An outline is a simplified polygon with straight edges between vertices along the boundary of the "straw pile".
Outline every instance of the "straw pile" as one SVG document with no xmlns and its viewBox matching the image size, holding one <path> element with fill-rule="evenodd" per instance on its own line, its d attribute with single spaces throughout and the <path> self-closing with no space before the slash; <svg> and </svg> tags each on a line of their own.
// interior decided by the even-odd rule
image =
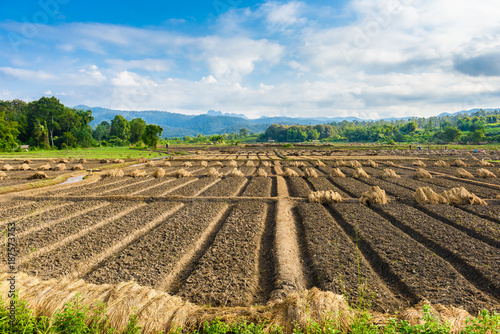
<svg viewBox="0 0 500 334">
<path fill-rule="evenodd" d="M 347 166 L 353 168 L 362 168 L 362 164 L 358 161 L 357 160 L 347 161 Z"/>
<path fill-rule="evenodd" d="M 73 166 L 72 165 L 71 170 L 82 170 L 85 168 L 81 165 L 83 164 L 78 164 Z"/>
<path fill-rule="evenodd" d="M 257 176 L 266 177 L 268 176 L 267 172 L 264 170 L 260 168 L 259 168 L 256 173 Z"/>
<path fill-rule="evenodd" d="M 422 187 L 417 189 L 414 195 L 414 197 L 419 204 L 448 204 L 448 202 L 447 198 L 434 192 L 430 187 Z"/>
<path fill-rule="evenodd" d="M 164 161 L 162 164 L 162 166 L 167 167 L 171 167 L 171 165 L 170 161 Z"/>
<path fill-rule="evenodd" d="M 459 159 L 457 159 L 456 161 L 455 159 L 454 165 L 458 167 L 467 167 L 468 165 L 463 161 Z"/>
<path fill-rule="evenodd" d="M 368 160 L 367 162 L 367 166 L 375 168 L 379 166 L 378 165 L 375 161 L 371 160 Z"/>
<path fill-rule="evenodd" d="M 208 162 L 206 161 L 201 161 L 200 164 L 201 167 L 208 167 Z"/>
<path fill-rule="evenodd" d="M 135 178 L 138 177 L 146 177 L 147 175 L 148 174 L 144 171 L 140 171 L 137 169 L 135 170 L 129 175 Z"/>
<path fill-rule="evenodd" d="M 2 168 L 3 171 L 9 171 L 15 169 L 9 164 L 5 164 Z"/>
<path fill-rule="evenodd" d="M 78 162 L 81 164 L 86 163 L 87 163 L 87 160 L 82 158 L 80 159 L 79 160 Z"/>
<path fill-rule="evenodd" d="M 223 166 L 222 162 L 218 161 L 216 162 L 215 162 L 213 166 L 219 167 L 223 167 Z"/>
<path fill-rule="evenodd" d="M 447 198 L 448 202 L 453 205 L 488 205 L 485 201 L 481 199 L 474 194 L 469 192 L 463 187 L 453 188 L 449 190 L 445 190 L 443 195 Z"/>
<path fill-rule="evenodd" d="M 103 173 L 102 177 L 122 177 L 124 176 L 124 172 L 120 169 L 111 169 L 113 170 L 109 170 L 104 173 Z"/>
<path fill-rule="evenodd" d="M 382 175 L 382 178 L 400 178 L 400 177 L 394 170 L 390 169 L 386 168 L 388 169 L 384 169 L 384 171 Z"/>
<path fill-rule="evenodd" d="M 442 160 L 439 160 L 437 161 L 433 164 L 435 167 L 449 167 L 449 164 L 446 162 Z"/>
<path fill-rule="evenodd" d="M 480 160 L 474 156 L 471 156 L 471 160 L 478 161 Z M 469 154 L 470 156 L 470 153 Z"/>
<path fill-rule="evenodd" d="M 294 161 L 292 162 L 291 162 L 290 166 L 295 167 L 305 167 L 305 163 L 301 161 Z"/>
<path fill-rule="evenodd" d="M 315 163 L 315 167 L 326 167 L 326 164 L 319 160 L 318 159 Z"/>
<path fill-rule="evenodd" d="M 324 191 L 320 191 L 312 192 L 308 195 L 308 201 L 311 203 L 319 203 L 324 204 L 339 203 L 343 201 L 342 197 L 339 193 L 335 192 L 332 190 L 328 190 Z"/>
<path fill-rule="evenodd" d="M 192 163 L 188 161 L 185 161 L 182 165 L 182 166 L 187 168 L 192 167 Z"/>
<path fill-rule="evenodd" d="M 485 160 L 481 160 L 479 163 L 480 166 L 485 167 L 492 167 L 495 166 L 491 163 Z"/>
<path fill-rule="evenodd" d="M 28 164 L 24 163 L 20 165 L 18 169 L 19 170 L 31 170 L 31 168 Z"/>
<path fill-rule="evenodd" d="M 262 166 L 265 167 L 271 167 L 271 163 L 268 161 L 262 161 Z"/>
<path fill-rule="evenodd" d="M 345 174 L 338 168 L 333 168 L 330 172 L 330 177 L 338 177 L 345 178 Z"/>
<path fill-rule="evenodd" d="M 36 172 L 36 173 L 30 176 L 29 179 L 44 179 L 48 178 L 47 174 L 46 174 L 43 172 Z"/>
<path fill-rule="evenodd" d="M 341 160 L 335 160 L 332 165 L 334 166 L 332 167 L 345 167 L 347 165 L 345 161 Z"/>
<path fill-rule="evenodd" d="M 370 176 L 361 168 L 357 168 L 353 175 L 353 178 L 357 178 L 355 179 L 362 178 L 369 178 Z"/>
<path fill-rule="evenodd" d="M 146 163 L 146 167 L 152 167 L 156 166 L 156 162 L 154 161 L 149 161 Z"/>
<path fill-rule="evenodd" d="M 46 165 L 42 165 L 37 168 L 37 170 L 50 170 L 51 168 L 50 164 L 44 164 Z"/>
<path fill-rule="evenodd" d="M 231 177 L 243 177 L 245 176 L 241 171 L 236 168 L 235 168 L 233 169 L 232 169 L 230 173 L 226 176 Z"/>
<path fill-rule="evenodd" d="M 223 173 L 219 173 L 215 168 L 212 167 L 208 169 L 207 173 L 207 177 L 214 177 L 221 178 L 223 175 Z"/>
<path fill-rule="evenodd" d="M 416 169 L 415 178 L 432 178 L 432 176 L 429 172 L 424 169 L 420 168 Z"/>
<path fill-rule="evenodd" d="M 146 157 L 142 157 L 138 159 L 138 163 L 144 163 L 148 162 L 148 159 Z"/>
<path fill-rule="evenodd" d="M 250 167 L 254 167 L 255 165 L 253 161 L 249 160 L 245 163 L 245 166 Z"/>
<path fill-rule="evenodd" d="M 474 178 L 474 176 L 470 173 L 464 169 L 463 168 L 459 168 L 455 170 L 454 176 L 461 178 Z"/>
<path fill-rule="evenodd" d="M 151 175 L 152 177 L 159 178 L 166 176 L 164 175 L 166 174 L 164 169 L 162 168 L 157 168 Z"/>
<path fill-rule="evenodd" d="M 496 178 L 497 176 L 493 173 L 490 171 L 486 169 L 480 168 L 482 169 L 478 169 L 477 172 L 478 177 L 487 178 Z"/>
<path fill-rule="evenodd" d="M 101 158 L 100 163 L 105 164 L 105 163 L 109 163 L 109 160 L 106 159 L 102 159 Z"/>
<path fill-rule="evenodd" d="M 283 171 L 281 167 L 277 165 L 274 168 L 275 173 L 278 175 L 282 175 L 283 173 Z"/>
<path fill-rule="evenodd" d="M 423 161 L 419 160 L 413 162 L 413 166 L 416 166 L 424 168 L 426 167 L 426 165 Z"/>
<path fill-rule="evenodd" d="M 230 160 L 227 165 L 229 167 L 236 167 L 234 168 L 238 167 L 238 165 L 236 161 L 232 160 Z"/>
<path fill-rule="evenodd" d="M 193 175 L 189 172 L 184 169 L 180 169 L 175 172 L 175 176 L 178 178 L 185 177 L 192 177 Z"/>
<path fill-rule="evenodd" d="M 1 171 L 0 172 L 0 180 L 3 180 L 7 178 L 7 174 L 5 172 Z"/>
<path fill-rule="evenodd" d="M 57 162 L 63 164 L 65 164 L 69 162 L 68 160 L 62 158 L 58 158 Z"/>
<path fill-rule="evenodd" d="M 304 173 L 303 177 L 308 178 L 312 178 L 312 177 L 316 178 L 319 176 L 314 168 L 306 168 L 304 172 Z"/>
<path fill-rule="evenodd" d="M 288 178 L 291 177 L 297 177 L 299 176 L 298 173 L 290 168 L 285 168 L 285 172 L 284 170 L 283 176 Z"/>
<path fill-rule="evenodd" d="M 395 163 L 391 161 L 387 161 L 384 163 L 388 166 L 395 167 L 396 165 L 397 164 L 393 164 Z"/>
<path fill-rule="evenodd" d="M 363 204 L 365 205 L 378 204 L 387 204 L 389 201 L 388 197 L 385 192 L 385 191 L 380 188 L 377 186 L 372 186 L 369 190 L 363 193 L 359 201 Z"/>
<path fill-rule="evenodd" d="M 66 165 L 64 163 L 60 163 L 56 165 L 53 169 L 53 170 L 58 171 L 66 170 Z"/>
<path fill-rule="evenodd" d="M 28 165 L 33 163 L 33 161 L 28 159 L 27 159 L 23 161 L 24 164 L 28 164 Z"/>
</svg>

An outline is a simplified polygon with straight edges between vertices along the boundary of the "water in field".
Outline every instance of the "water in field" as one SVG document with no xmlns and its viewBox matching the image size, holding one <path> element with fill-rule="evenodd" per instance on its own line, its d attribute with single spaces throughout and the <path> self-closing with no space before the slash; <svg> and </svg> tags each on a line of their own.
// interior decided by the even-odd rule
<svg viewBox="0 0 500 334">
<path fill-rule="evenodd" d="M 86 175 L 87 174 L 82 174 L 84 175 L 80 175 L 68 178 L 65 182 L 64 182 L 60 184 L 66 184 L 79 182 L 83 180 Z"/>
</svg>

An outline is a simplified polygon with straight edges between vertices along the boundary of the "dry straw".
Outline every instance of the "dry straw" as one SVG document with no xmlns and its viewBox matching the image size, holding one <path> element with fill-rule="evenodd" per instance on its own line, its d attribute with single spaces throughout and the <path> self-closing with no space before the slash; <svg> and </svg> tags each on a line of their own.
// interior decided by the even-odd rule
<svg viewBox="0 0 500 334">
<path fill-rule="evenodd" d="M 372 187 L 361 195 L 360 202 L 361 203 L 365 205 L 378 204 L 387 204 L 389 201 L 388 197 L 385 192 L 385 191 L 380 188 L 377 186 L 372 186 Z"/>
<path fill-rule="evenodd" d="M 48 178 L 47 174 L 46 174 L 43 172 L 36 172 L 36 173 L 30 176 L 29 179 L 44 179 Z"/>
<path fill-rule="evenodd" d="M 105 177 L 122 177 L 124 176 L 124 172 L 120 169 L 113 169 L 105 172 L 102 176 Z"/>
<path fill-rule="evenodd" d="M 28 159 L 27 159 L 23 161 L 24 164 L 28 164 L 28 165 L 33 163 L 33 161 Z"/>
<path fill-rule="evenodd" d="M 319 160 L 318 159 L 315 163 L 315 167 L 326 167 L 326 164 Z"/>
<path fill-rule="evenodd" d="M 335 160 L 332 165 L 334 166 L 332 167 L 345 167 L 347 165 L 345 161 L 341 160 Z"/>
<path fill-rule="evenodd" d="M 426 167 L 426 165 L 423 161 L 419 160 L 417 160 L 413 162 L 413 166 L 416 166 L 424 168 Z"/>
<path fill-rule="evenodd" d="M 415 178 L 432 178 L 432 176 L 429 172 L 424 169 L 420 168 L 418 168 L 415 173 Z"/>
<path fill-rule="evenodd" d="M 81 165 L 83 164 L 77 164 L 73 166 L 72 165 L 71 170 L 82 170 L 85 168 Z"/>
<path fill-rule="evenodd" d="M 10 171 L 14 169 L 14 167 L 13 167 L 9 164 L 5 164 L 2 168 L 3 171 Z"/>
<path fill-rule="evenodd" d="M 262 166 L 265 167 L 271 167 L 271 163 L 268 161 L 262 161 Z"/>
<path fill-rule="evenodd" d="M 24 163 L 20 165 L 18 169 L 21 170 L 31 170 L 31 168 L 28 164 Z"/>
<path fill-rule="evenodd" d="M 51 168 L 50 164 L 44 164 L 46 165 L 42 165 L 37 168 L 37 170 L 50 170 Z"/>
<path fill-rule="evenodd" d="M 147 175 L 148 174 L 144 171 L 140 171 L 137 169 L 135 170 L 129 175 L 135 178 L 138 177 L 146 177 Z"/>
<path fill-rule="evenodd" d="M 256 173 L 257 176 L 266 177 L 268 176 L 267 172 L 264 170 L 260 168 L 259 168 Z"/>
<path fill-rule="evenodd" d="M 281 167 L 277 165 L 275 165 L 274 168 L 275 173 L 278 175 L 282 175 L 283 173 L 283 171 Z"/>
<path fill-rule="evenodd" d="M 481 160 L 479 163 L 480 166 L 485 167 L 492 167 L 495 166 L 491 163 L 485 160 Z"/>
<path fill-rule="evenodd" d="M 400 178 L 400 176 L 393 170 L 388 168 L 383 170 L 382 178 Z"/>
<path fill-rule="evenodd" d="M 164 169 L 162 168 L 157 168 L 151 175 L 152 177 L 159 178 L 166 176 L 164 175 L 166 174 Z"/>
<path fill-rule="evenodd" d="M 471 160 L 478 161 L 480 160 L 474 156 L 471 156 Z"/>
<path fill-rule="evenodd" d="M 446 197 L 438 194 L 435 192 L 429 187 L 420 187 L 422 188 L 418 188 L 413 196 L 419 204 L 448 204 L 448 201 Z"/>
<path fill-rule="evenodd" d="M 63 164 L 65 164 L 69 162 L 68 160 L 61 158 L 59 158 L 57 162 Z"/>
<path fill-rule="evenodd" d="M 462 168 L 457 168 L 454 174 L 454 176 L 461 178 L 465 178 L 470 179 L 475 177 L 469 172 Z"/>
<path fill-rule="evenodd" d="M 308 201 L 312 203 L 330 204 L 331 203 L 339 203 L 343 201 L 342 197 L 339 193 L 335 192 L 332 190 L 328 190 L 324 191 L 320 191 L 312 192 L 308 195 Z"/>
<path fill-rule="evenodd" d="M 446 162 L 442 160 L 439 160 L 433 163 L 435 164 L 432 164 L 436 167 L 449 167 L 450 165 Z"/>
<path fill-rule="evenodd" d="M 82 158 L 81 159 L 80 158 L 78 162 L 82 164 L 85 163 L 87 163 L 87 160 Z"/>
<path fill-rule="evenodd" d="M 214 168 L 212 167 L 208 169 L 207 174 L 208 177 L 215 177 L 220 178 L 224 175 L 223 174 L 219 172 Z"/>
<path fill-rule="evenodd" d="M 338 168 L 333 168 L 330 172 L 330 177 L 335 178 L 333 177 L 338 177 L 345 178 L 345 174 Z"/>
<path fill-rule="evenodd" d="M 213 166 L 218 167 L 223 167 L 223 166 L 222 162 L 218 161 L 216 162 L 215 162 Z"/>
<path fill-rule="evenodd" d="M 200 164 L 201 167 L 208 167 L 208 162 L 206 161 L 201 161 Z"/>
<path fill-rule="evenodd" d="M 152 167 L 156 166 L 156 162 L 154 161 L 149 161 L 146 163 L 146 167 Z"/>
<path fill-rule="evenodd" d="M 290 166 L 295 167 L 305 167 L 305 163 L 301 161 L 294 161 L 292 162 L 291 162 Z"/>
<path fill-rule="evenodd" d="M 367 166 L 375 168 L 379 166 L 378 165 L 375 161 L 371 160 L 368 160 L 367 162 Z"/>
<path fill-rule="evenodd" d="M 386 161 L 385 163 L 386 165 L 391 167 L 395 167 L 396 165 L 394 162 L 390 161 Z"/>
<path fill-rule="evenodd" d="M 486 169 L 480 168 L 482 169 L 478 169 L 477 172 L 478 177 L 485 178 L 496 178 L 497 176 L 493 173 L 490 171 Z"/>
<path fill-rule="evenodd" d="M 237 168 L 238 166 L 237 162 L 233 160 L 230 160 L 227 165 L 229 167 L 233 167 Z"/>
<path fill-rule="evenodd" d="M 230 173 L 226 176 L 231 177 L 243 177 L 245 176 L 241 171 L 236 168 L 235 168 L 233 169 L 232 169 Z"/>
<path fill-rule="evenodd" d="M 180 169 L 175 172 L 175 176 L 178 178 L 185 177 L 192 177 L 193 175 L 189 172 L 184 169 Z"/>
<path fill-rule="evenodd" d="M 362 168 L 362 164 L 358 161 L 357 160 L 347 161 L 347 166 L 353 168 Z"/>
<path fill-rule="evenodd" d="M 353 175 L 353 178 L 357 178 L 355 179 L 362 178 L 369 178 L 370 176 L 361 168 L 357 168 Z"/>
<path fill-rule="evenodd" d="M 450 204 L 455 205 L 487 205 L 487 203 L 474 194 L 469 192 L 463 187 L 456 187 L 458 188 L 453 188 L 449 190 L 445 190 L 443 195 L 446 197 Z"/>
<path fill-rule="evenodd" d="M 148 159 L 144 157 L 142 157 L 138 159 L 139 164 L 140 163 L 144 163 L 148 162 Z"/>
<path fill-rule="evenodd" d="M 164 161 L 162 165 L 165 167 L 171 167 L 171 162 L 169 161 Z"/>
<path fill-rule="evenodd" d="M 3 180 L 7 178 L 7 174 L 5 172 L 1 171 L 0 172 L 0 180 Z"/>
<path fill-rule="evenodd" d="M 185 161 L 182 165 L 182 166 L 187 168 L 192 167 L 192 163 L 188 161 Z"/>
<path fill-rule="evenodd" d="M 253 161 L 249 160 L 245 163 L 245 166 L 250 167 L 255 167 L 255 165 Z"/>
<path fill-rule="evenodd" d="M 290 168 L 285 168 L 285 172 L 284 170 L 283 176 L 288 178 L 291 177 L 297 177 L 299 176 L 298 173 Z"/>
<path fill-rule="evenodd" d="M 468 165 L 463 161 L 459 159 L 457 159 L 456 161 L 455 159 L 454 165 L 458 167 L 467 167 Z"/>
<path fill-rule="evenodd" d="M 66 170 L 66 165 L 64 163 L 60 163 L 56 165 L 53 169 L 53 170 L 58 171 Z"/>
<path fill-rule="evenodd" d="M 274 166 L 281 166 L 281 162 L 279 161 L 274 161 Z"/>
<path fill-rule="evenodd" d="M 311 168 L 306 168 L 304 172 L 304 177 L 307 178 L 317 178 L 318 176 L 318 175 L 315 169 Z"/>
<path fill-rule="evenodd" d="M 102 159 L 101 158 L 100 163 L 105 164 L 105 163 L 109 163 L 109 160 L 106 159 Z"/>
</svg>

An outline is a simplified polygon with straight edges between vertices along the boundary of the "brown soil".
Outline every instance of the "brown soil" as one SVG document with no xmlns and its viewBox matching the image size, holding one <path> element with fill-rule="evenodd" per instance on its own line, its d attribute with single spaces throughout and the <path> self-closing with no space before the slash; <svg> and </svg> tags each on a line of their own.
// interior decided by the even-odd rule
<svg viewBox="0 0 500 334">
<path fill-rule="evenodd" d="M 249 197 L 270 197 L 271 193 L 272 179 L 268 177 L 253 177 L 243 193 L 242 192 L 242 196 Z"/>
</svg>

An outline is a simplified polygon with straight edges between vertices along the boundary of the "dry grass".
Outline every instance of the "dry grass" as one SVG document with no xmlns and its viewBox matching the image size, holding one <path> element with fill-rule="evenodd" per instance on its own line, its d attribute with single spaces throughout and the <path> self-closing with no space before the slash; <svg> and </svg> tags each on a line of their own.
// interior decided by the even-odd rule
<svg viewBox="0 0 500 334">
<path fill-rule="evenodd" d="M 57 162 L 61 164 L 65 164 L 69 162 L 68 160 L 62 158 L 58 158 Z"/>
<path fill-rule="evenodd" d="M 175 172 L 175 176 L 178 178 L 185 177 L 191 177 L 193 176 L 192 173 L 189 172 L 184 169 L 180 169 Z"/>
<path fill-rule="evenodd" d="M 414 197 L 419 204 L 448 204 L 448 202 L 447 198 L 434 192 L 430 187 L 422 187 L 417 189 L 414 195 Z"/>
<path fill-rule="evenodd" d="M 237 168 L 238 166 L 237 162 L 233 160 L 230 160 L 227 165 L 228 167 L 232 167 Z"/>
<path fill-rule="evenodd" d="M 7 178 L 7 174 L 5 172 L 1 171 L 0 172 L 0 180 L 3 180 Z"/>
<path fill-rule="evenodd" d="M 362 178 L 369 178 L 370 176 L 361 168 L 357 168 L 353 175 L 353 178 L 357 178 L 355 179 Z"/>
<path fill-rule="evenodd" d="M 122 159 L 113 159 L 112 162 L 115 163 L 123 163 L 126 161 Z"/>
<path fill-rule="evenodd" d="M 101 158 L 100 163 L 105 164 L 105 163 L 109 163 L 109 160 L 107 159 L 102 159 Z"/>
<path fill-rule="evenodd" d="M 144 171 L 141 171 L 137 169 L 135 170 L 129 175 L 135 178 L 138 177 L 146 177 L 147 175 L 148 174 Z"/>
<path fill-rule="evenodd" d="M 185 161 L 182 165 L 182 166 L 187 168 L 192 167 L 193 167 L 192 163 L 189 161 Z"/>
<path fill-rule="evenodd" d="M 461 178 L 465 178 L 470 179 L 475 177 L 469 172 L 462 168 L 457 168 L 454 174 L 454 176 Z"/>
<path fill-rule="evenodd" d="M 208 167 L 208 162 L 206 161 L 200 161 L 200 166 L 203 167 Z"/>
<path fill-rule="evenodd" d="M 463 161 L 459 159 L 457 159 L 456 161 L 455 159 L 454 165 L 457 167 L 467 167 L 468 165 Z"/>
<path fill-rule="evenodd" d="M 161 165 L 165 167 L 171 167 L 171 162 L 169 161 L 164 161 Z"/>
<path fill-rule="evenodd" d="M 414 161 L 412 165 L 415 166 L 421 167 L 424 168 L 427 166 L 424 162 L 420 160 L 415 160 L 417 161 Z"/>
<path fill-rule="evenodd" d="M 23 161 L 24 164 L 28 164 L 28 165 L 33 163 L 33 161 L 28 159 L 27 159 Z"/>
<path fill-rule="evenodd" d="M 371 160 L 368 160 L 366 164 L 367 166 L 375 168 L 379 166 L 378 165 L 375 161 Z"/>
<path fill-rule="evenodd" d="M 223 175 L 224 174 L 219 172 L 214 168 L 212 167 L 208 169 L 207 174 L 208 177 L 214 177 L 221 178 Z"/>
<path fill-rule="evenodd" d="M 294 161 L 290 163 L 290 166 L 293 167 L 305 167 L 305 163 L 301 161 Z"/>
<path fill-rule="evenodd" d="M 102 177 L 122 177 L 124 176 L 124 172 L 120 169 L 112 169 L 107 171 L 102 174 Z"/>
<path fill-rule="evenodd" d="M 481 199 L 474 194 L 469 192 L 463 187 L 455 188 L 448 190 L 444 191 L 444 195 L 447 199 L 450 204 L 455 205 L 488 205 L 485 201 Z"/>
<path fill-rule="evenodd" d="M 48 175 L 43 172 L 36 172 L 36 173 L 30 176 L 29 179 L 44 179 L 48 178 Z"/>
<path fill-rule="evenodd" d="M 493 173 L 490 171 L 486 169 L 482 169 L 482 168 L 477 170 L 477 176 L 483 178 L 496 178 L 497 176 Z"/>
<path fill-rule="evenodd" d="M 82 158 L 81 160 L 80 158 L 78 162 L 81 164 L 86 163 L 87 163 L 87 160 Z"/>
<path fill-rule="evenodd" d="M 226 176 L 229 177 L 243 177 L 245 176 L 244 173 L 239 170 L 240 169 L 235 168 L 233 169 L 232 169 L 230 173 Z"/>
<path fill-rule="evenodd" d="M 218 161 L 214 163 L 213 166 L 218 167 L 223 167 L 223 166 L 222 162 Z"/>
<path fill-rule="evenodd" d="M 315 166 L 316 168 L 321 167 L 326 167 L 326 164 L 319 160 L 318 159 L 315 163 Z"/>
<path fill-rule="evenodd" d="M 449 167 L 450 165 L 446 162 L 442 160 L 439 160 L 437 161 L 433 164 L 435 167 Z"/>
<path fill-rule="evenodd" d="M 362 164 L 358 161 L 356 160 L 352 160 L 347 162 L 347 166 L 353 168 L 362 168 Z"/>
<path fill-rule="evenodd" d="M 384 171 L 382 175 L 382 178 L 400 178 L 400 177 L 394 170 L 390 169 L 386 168 L 388 169 L 384 169 Z"/>
<path fill-rule="evenodd" d="M 274 161 L 274 166 L 282 166 L 280 161 Z"/>
<path fill-rule="evenodd" d="M 369 190 L 363 193 L 359 201 L 363 204 L 365 205 L 378 204 L 387 204 L 389 201 L 388 197 L 385 192 L 385 191 L 380 188 L 377 186 L 372 186 Z"/>
<path fill-rule="evenodd" d="M 18 170 L 29 170 L 33 169 L 26 163 L 21 164 L 18 168 Z"/>
<path fill-rule="evenodd" d="M 330 172 L 329 176 L 333 178 L 336 177 L 338 177 L 345 178 L 345 174 L 338 168 L 333 168 Z"/>
<path fill-rule="evenodd" d="M 138 159 L 137 162 L 140 163 L 147 163 L 148 161 L 148 159 L 144 157 L 142 157 Z"/>
<path fill-rule="evenodd" d="M 83 168 L 82 164 L 78 164 L 73 166 L 72 165 L 71 170 L 84 170 L 84 166 Z"/>
<path fill-rule="evenodd" d="M 245 166 L 250 167 L 255 167 L 255 165 L 253 161 L 249 160 L 245 163 Z"/>
<path fill-rule="evenodd" d="M 257 176 L 266 177 L 268 176 L 267 172 L 264 170 L 260 168 L 259 168 L 256 173 Z"/>
<path fill-rule="evenodd" d="M 387 161 L 384 163 L 388 166 L 392 167 L 396 167 L 396 164 L 394 162 L 390 161 Z"/>
<path fill-rule="evenodd" d="M 53 169 L 53 170 L 57 171 L 61 171 L 66 170 L 66 165 L 64 163 L 60 163 L 56 165 Z"/>
<path fill-rule="evenodd" d="M 164 169 L 162 168 L 157 168 L 154 172 L 149 175 L 156 178 L 160 178 L 165 176 L 165 174 L 166 174 Z"/>
<path fill-rule="evenodd" d="M 262 161 L 262 163 L 261 163 L 263 167 L 271 167 L 271 163 L 268 161 Z"/>
<path fill-rule="evenodd" d="M 149 161 L 146 163 L 146 167 L 152 167 L 156 166 L 156 162 L 154 161 Z"/>
<path fill-rule="evenodd" d="M 44 164 L 46 165 L 42 165 L 37 168 L 37 170 L 49 170 L 51 169 L 51 165 L 49 164 Z"/>
<path fill-rule="evenodd" d="M 319 176 L 314 168 L 306 168 L 304 172 L 304 177 L 307 178 L 316 178 Z"/>
<path fill-rule="evenodd" d="M 298 173 L 290 168 L 285 168 L 285 172 L 284 170 L 283 176 L 288 178 L 291 177 L 297 177 L 299 176 Z"/>
<path fill-rule="evenodd" d="M 491 163 L 485 160 L 481 160 L 480 162 L 479 160 L 479 165 L 482 167 L 491 167 L 495 166 Z"/>
<path fill-rule="evenodd" d="M 274 165 L 274 170 L 277 175 L 282 175 L 283 173 L 283 171 L 281 167 L 276 165 L 275 167 Z"/>
<path fill-rule="evenodd" d="M 479 159 L 474 156 L 469 157 L 471 158 L 471 160 L 475 161 L 479 161 Z"/>
<path fill-rule="evenodd" d="M 415 178 L 432 178 L 432 176 L 429 172 L 422 168 L 418 168 L 415 173 Z"/>
<path fill-rule="evenodd" d="M 10 171 L 14 169 L 14 167 L 9 164 L 5 164 L 2 168 L 3 171 Z"/>
<path fill-rule="evenodd" d="M 342 196 L 338 193 L 333 191 L 334 190 L 327 190 L 325 191 L 321 191 L 311 192 L 308 196 L 308 201 L 312 203 L 319 203 L 324 204 L 339 203 L 343 201 L 343 200 Z"/>
</svg>

